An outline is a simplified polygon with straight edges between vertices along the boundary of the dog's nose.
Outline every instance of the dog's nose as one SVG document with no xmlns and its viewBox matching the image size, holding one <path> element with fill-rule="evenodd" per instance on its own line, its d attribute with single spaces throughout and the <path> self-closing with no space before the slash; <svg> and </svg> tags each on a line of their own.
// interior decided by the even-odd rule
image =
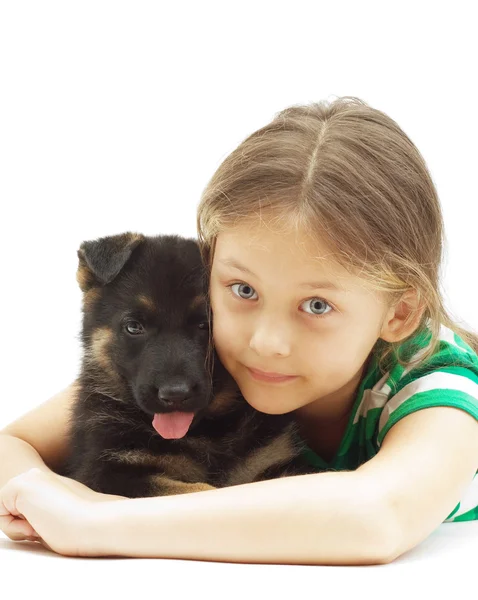
<svg viewBox="0 0 478 600">
<path fill-rule="evenodd" d="M 182 402 L 188 398 L 193 394 L 193 390 L 194 386 L 186 382 L 180 382 L 176 383 L 171 383 L 163 385 L 158 388 L 158 395 L 159 399 L 168 404 L 178 404 Z"/>
</svg>

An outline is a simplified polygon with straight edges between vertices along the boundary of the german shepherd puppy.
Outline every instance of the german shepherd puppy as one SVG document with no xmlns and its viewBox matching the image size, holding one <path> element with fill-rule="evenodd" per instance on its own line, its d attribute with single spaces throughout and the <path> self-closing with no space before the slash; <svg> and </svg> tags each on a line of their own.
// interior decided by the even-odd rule
<svg viewBox="0 0 478 600">
<path fill-rule="evenodd" d="M 211 348 L 208 299 L 208 278 L 196 241 L 169 235 L 151 237 L 128 232 L 82 243 L 78 252 L 79 262 L 77 279 L 83 292 L 82 362 L 77 395 L 69 419 L 71 452 L 60 474 L 71 477 L 100 492 L 133 497 L 171 495 L 227 486 L 314 471 L 300 457 L 304 445 L 290 415 L 269 415 L 261 413 L 249 406 Z"/>
</svg>

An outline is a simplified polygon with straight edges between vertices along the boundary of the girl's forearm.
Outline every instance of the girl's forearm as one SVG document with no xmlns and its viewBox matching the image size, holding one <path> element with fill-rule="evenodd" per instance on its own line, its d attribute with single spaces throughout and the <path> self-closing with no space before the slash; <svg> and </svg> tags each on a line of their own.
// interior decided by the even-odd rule
<svg viewBox="0 0 478 600">
<path fill-rule="evenodd" d="M 132 499 L 115 502 L 98 504 L 95 510 L 93 537 L 99 556 L 149 557 L 280 564 L 382 564 L 390 561 L 395 549 L 394 530 L 385 504 L 379 500 L 358 472 L 329 472 L 317 474 L 290 477 L 214 490 L 174 496 Z"/>
<path fill-rule="evenodd" d="M 46 464 L 36 449 L 23 440 L 7 434 L 0 434 L 0 489 L 12 478 L 33 468 L 37 468 L 43 471 L 54 474 L 58 477 L 80 497 L 96 502 L 109 502 L 125 498 L 126 497 L 116 495 L 104 494 L 97 492 L 78 482 L 71 478 L 64 477 L 59 475 Z"/>
<path fill-rule="evenodd" d="M 38 452 L 28 443 L 20 439 L 10 435 L 1 433 L 0 436 L 0 488 L 4 486 L 10 479 L 32 468 L 38 468 L 44 471 L 51 472 L 51 469 L 47 466 Z"/>
</svg>

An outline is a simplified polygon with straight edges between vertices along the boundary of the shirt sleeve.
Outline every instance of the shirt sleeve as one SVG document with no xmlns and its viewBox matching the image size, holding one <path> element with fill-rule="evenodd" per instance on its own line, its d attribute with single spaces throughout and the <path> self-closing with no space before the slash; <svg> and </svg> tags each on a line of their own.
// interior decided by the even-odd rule
<svg viewBox="0 0 478 600">
<path fill-rule="evenodd" d="M 410 381 L 390 397 L 382 411 L 379 421 L 377 443 L 380 446 L 385 436 L 392 426 L 404 417 L 419 410 L 432 407 L 445 406 L 458 408 L 468 413 L 478 420 L 478 373 L 473 369 L 460 366 L 447 366 L 433 371 Z"/>
</svg>

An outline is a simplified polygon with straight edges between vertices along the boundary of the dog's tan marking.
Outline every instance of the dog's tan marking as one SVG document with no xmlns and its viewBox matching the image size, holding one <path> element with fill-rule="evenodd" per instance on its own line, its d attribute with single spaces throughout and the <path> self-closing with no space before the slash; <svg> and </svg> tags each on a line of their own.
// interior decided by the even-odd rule
<svg viewBox="0 0 478 600">
<path fill-rule="evenodd" d="M 130 244 L 137 241 L 142 241 L 146 238 L 143 234 L 131 232 L 126 232 L 128 233 L 124 234 L 125 238 L 128 239 L 128 240 Z"/>
<path fill-rule="evenodd" d="M 153 490 L 157 490 L 157 495 L 166 496 L 212 490 L 217 489 L 206 483 L 196 482 L 198 483 L 189 483 L 172 479 L 161 475 L 152 475 L 150 480 Z"/>
<path fill-rule="evenodd" d="M 263 447 L 253 451 L 239 464 L 230 472 L 227 478 L 227 485 L 236 485 L 251 482 L 266 469 L 273 465 L 288 461 L 296 456 L 297 451 L 291 438 L 291 432 L 293 425 L 290 428 Z"/>
<path fill-rule="evenodd" d="M 83 299 L 84 311 L 88 311 L 92 310 L 93 304 L 101 297 L 101 293 L 100 289 L 96 287 L 92 287 L 86 291 L 83 295 Z"/>
<path fill-rule="evenodd" d="M 85 353 L 85 359 L 89 365 L 97 363 L 103 370 L 116 379 L 118 375 L 110 359 L 109 352 L 113 336 L 112 330 L 107 325 L 93 330 L 90 343 Z"/>
<path fill-rule="evenodd" d="M 169 454 L 160 455 L 151 453 L 145 450 L 107 450 L 102 451 L 100 457 L 105 460 L 118 462 L 129 465 L 136 466 L 146 466 L 153 467 L 164 473 L 165 477 L 171 476 L 176 477 L 181 477 L 181 480 L 188 483 L 196 483 L 206 479 L 207 474 L 207 470 L 205 466 L 182 454 L 175 455 Z"/>
<path fill-rule="evenodd" d="M 89 268 L 86 265 L 83 259 L 80 259 L 80 263 L 77 269 L 76 275 L 76 279 L 80 287 L 83 292 L 87 292 L 95 283 L 95 279 Z"/>
<path fill-rule="evenodd" d="M 136 297 L 136 301 L 143 306 L 148 310 L 153 313 L 157 313 L 157 308 L 152 299 L 143 294 L 140 295 Z"/>
</svg>

